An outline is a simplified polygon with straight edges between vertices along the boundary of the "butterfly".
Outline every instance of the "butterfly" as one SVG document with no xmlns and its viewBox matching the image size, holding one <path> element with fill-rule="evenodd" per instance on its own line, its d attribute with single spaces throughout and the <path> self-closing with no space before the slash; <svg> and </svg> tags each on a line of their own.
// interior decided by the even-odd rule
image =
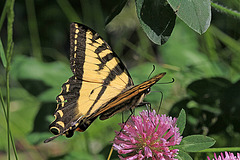
<svg viewBox="0 0 240 160">
<path fill-rule="evenodd" d="M 67 137 L 72 137 L 75 130 L 82 132 L 86 130 L 97 117 L 98 117 L 102 120 L 108 119 L 117 113 L 143 105 L 143 100 L 146 94 L 148 94 L 151 86 L 158 82 L 166 73 L 161 73 L 138 85 L 134 85 L 131 77 L 125 66 L 107 43 L 95 31 L 84 25 L 76 23 L 72 23 L 70 26 L 70 64 L 73 76 L 66 81 L 62 86 L 61 93 L 56 97 L 57 103 L 57 107 L 54 114 L 55 120 L 50 124 L 49 129 L 55 136 L 49 138 L 44 141 L 46 143 L 61 135 L 65 135 Z"/>
</svg>

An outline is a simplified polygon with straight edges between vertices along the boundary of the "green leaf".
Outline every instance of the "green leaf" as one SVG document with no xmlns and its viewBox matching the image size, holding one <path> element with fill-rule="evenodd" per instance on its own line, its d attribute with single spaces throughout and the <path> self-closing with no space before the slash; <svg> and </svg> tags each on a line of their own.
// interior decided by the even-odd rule
<svg viewBox="0 0 240 160">
<path fill-rule="evenodd" d="M 36 132 L 34 133 L 28 134 L 26 137 L 26 138 L 30 144 L 36 144 L 43 143 L 43 141 L 53 135 L 49 133 L 51 132 L 45 133 L 47 132 L 40 132 L 42 133 L 38 132 Z"/>
<path fill-rule="evenodd" d="M 51 87 L 60 87 L 66 80 L 72 76 L 72 73 L 69 66 L 61 62 L 57 62 L 45 63 L 37 60 L 37 59 L 24 56 L 15 56 L 12 66 L 11 74 L 13 78 L 15 78 L 19 80 L 22 79 L 38 80 L 42 81 L 47 85 Z"/>
<path fill-rule="evenodd" d="M 38 97 L 41 102 L 55 102 L 56 100 L 56 95 L 60 94 L 61 90 L 61 89 L 60 85 L 59 87 L 54 87 L 45 91 L 46 92 L 41 93 Z"/>
<path fill-rule="evenodd" d="M 100 160 L 104 160 L 107 158 L 103 157 L 104 156 L 100 154 L 96 156 L 89 154 L 91 153 L 85 152 L 81 151 L 83 152 L 71 152 L 68 154 L 64 156 L 64 160 L 73 160 L 71 159 L 78 160 L 82 160 L 80 159 L 89 160 L 96 159 Z"/>
<path fill-rule="evenodd" d="M 195 31 L 199 33 L 199 34 L 203 34 L 209 28 L 211 19 L 211 4 L 210 0 L 190 0 L 192 1 L 186 0 L 167 0 L 168 2 L 176 13 L 178 17 L 182 20 L 191 28 Z"/>
<path fill-rule="evenodd" d="M 0 40 L 0 57 L 2 61 L 4 68 L 6 68 L 7 64 L 7 63 L 4 50 L 1 39 Z"/>
<path fill-rule="evenodd" d="M 11 116 L 10 123 L 12 135 L 14 136 L 14 139 L 25 139 L 26 135 L 31 132 L 35 116 L 38 111 L 40 104 L 40 102 L 33 96 L 28 93 L 25 89 L 21 88 L 16 88 L 12 87 L 11 89 L 10 87 L 11 99 Z M 6 123 L 5 117 L 1 115 L 0 118 L 0 133 L 1 137 L 0 146 L 0 150 L 3 150 L 7 145 Z"/>
<path fill-rule="evenodd" d="M 191 156 L 187 153 L 183 151 L 179 150 L 178 153 L 178 155 L 174 158 L 177 158 L 179 160 L 192 160 Z"/>
<path fill-rule="evenodd" d="M 177 126 L 179 129 L 180 134 L 182 134 L 184 130 L 186 123 L 186 114 L 184 109 L 183 108 L 179 114 L 177 121 Z"/>
<path fill-rule="evenodd" d="M 174 37 L 169 40 L 168 43 L 163 46 L 158 47 L 161 51 L 164 62 L 172 65 L 176 65 L 176 66 L 181 68 L 182 69 L 187 66 L 199 66 L 197 65 L 204 63 L 205 61 L 204 66 L 206 66 L 207 58 L 207 56 L 201 53 L 198 48 L 197 34 L 187 27 L 182 23 L 178 23 L 175 28 L 172 36 Z M 183 35 L 184 32 L 184 37 Z"/>
<path fill-rule="evenodd" d="M 142 28 L 149 38 L 150 40 L 159 45 L 161 45 L 165 43 L 169 38 L 171 34 L 174 27 L 175 23 L 176 16 L 169 4 L 165 3 L 164 1 L 146 0 L 136 0 L 136 5 L 137 15 L 139 19 Z"/>
<path fill-rule="evenodd" d="M 105 25 L 107 25 L 114 17 L 120 13 L 127 2 L 129 0 L 122 0 L 118 6 L 114 8 L 113 12 L 107 17 L 105 21 Z"/>
<path fill-rule="evenodd" d="M 68 66 L 61 62 L 57 62 L 45 63 L 37 60 L 37 59 L 24 56 L 15 56 L 12 66 L 11 74 L 13 78 L 17 79 L 26 90 L 33 95 L 43 102 L 55 102 L 56 96 L 60 93 L 62 84 L 69 78 L 71 77 L 72 73 L 69 66 Z"/>
<path fill-rule="evenodd" d="M 231 82 L 228 80 L 224 78 L 218 77 L 214 77 L 210 78 L 206 78 L 198 80 L 195 81 L 188 85 L 187 90 L 188 95 L 190 95 L 192 99 L 196 102 L 200 104 L 207 104 L 213 107 L 222 96 L 224 90 L 231 86 Z"/>
<path fill-rule="evenodd" d="M 197 79 L 199 79 L 203 77 L 203 75 L 210 77 L 217 76 L 227 76 L 231 74 L 230 70 L 225 67 L 223 63 L 211 61 L 209 59 L 205 54 L 199 51 L 199 43 L 197 38 L 197 34 L 191 29 L 190 28 L 185 26 L 185 24 L 180 22 L 174 29 L 172 36 L 175 37 L 170 39 L 169 38 L 168 44 L 167 42 L 164 46 L 160 46 L 159 49 L 161 53 L 162 58 L 165 64 L 170 64 L 176 67 L 176 71 L 180 71 L 179 73 L 183 79 L 181 80 L 181 84 L 183 84 L 187 85 L 193 81 Z M 183 35 L 184 32 L 184 37 Z"/>
<path fill-rule="evenodd" d="M 214 145 L 215 144 L 215 140 L 212 138 L 206 136 L 200 135 L 191 135 L 193 136 L 188 136 L 182 139 L 182 140 L 179 146 L 177 146 L 177 148 L 186 152 L 195 152 L 206 149 Z"/>
</svg>

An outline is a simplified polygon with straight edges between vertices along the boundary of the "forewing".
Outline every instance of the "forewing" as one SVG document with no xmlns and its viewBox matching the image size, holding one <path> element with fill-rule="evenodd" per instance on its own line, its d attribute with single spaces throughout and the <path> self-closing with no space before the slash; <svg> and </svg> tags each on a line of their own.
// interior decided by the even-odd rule
<svg viewBox="0 0 240 160">
<path fill-rule="evenodd" d="M 147 88 L 148 89 L 160 80 L 166 73 L 164 72 L 165 73 L 161 73 L 146 81 L 140 84 L 135 86 L 128 89 L 111 99 L 108 103 L 104 105 L 100 108 L 93 114 L 90 117 L 92 118 L 96 116 L 100 115 L 100 119 L 104 120 L 109 118 L 115 114 L 131 108 L 133 109 L 134 108 L 139 104 L 141 103 L 144 97 L 147 92 Z"/>
<path fill-rule="evenodd" d="M 112 50 L 110 46 L 94 31 L 86 26 L 75 23 L 72 23 L 70 32 L 70 57 L 71 69 L 75 76 L 84 81 L 88 81 L 112 86 L 116 88 L 122 89 L 133 84 L 132 80 L 129 74 L 124 65 L 118 57 Z M 112 84 L 108 84 L 109 81 Z"/>
</svg>

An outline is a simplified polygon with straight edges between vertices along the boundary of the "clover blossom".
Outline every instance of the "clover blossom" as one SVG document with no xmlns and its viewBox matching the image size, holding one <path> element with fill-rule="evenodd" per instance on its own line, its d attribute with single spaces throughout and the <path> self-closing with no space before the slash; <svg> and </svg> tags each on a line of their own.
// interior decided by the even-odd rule
<svg viewBox="0 0 240 160">
<path fill-rule="evenodd" d="M 223 153 L 219 153 L 221 154 L 217 157 L 216 153 L 214 153 L 214 159 L 211 159 L 214 160 L 240 160 L 240 153 L 237 153 L 237 156 L 234 156 L 234 154 L 230 152 L 228 153 L 229 152 L 225 152 L 225 158 Z M 209 157 L 208 158 L 207 156 L 208 160 L 211 160 Z"/>
<path fill-rule="evenodd" d="M 179 129 L 176 124 L 177 118 L 167 117 L 164 113 L 164 115 L 155 114 L 157 113 L 153 109 L 153 112 L 147 111 L 142 111 L 139 116 L 133 116 L 125 123 L 120 124 L 122 131 L 116 131 L 116 136 L 113 142 L 113 146 L 115 150 L 117 150 L 119 154 L 126 154 L 124 157 L 119 155 L 119 158 L 123 160 L 143 159 L 147 159 L 149 158 L 155 160 L 175 160 L 174 156 L 175 157 L 178 153 L 178 149 L 173 149 L 172 146 L 179 145 L 182 139 L 182 136 L 180 136 Z"/>
</svg>

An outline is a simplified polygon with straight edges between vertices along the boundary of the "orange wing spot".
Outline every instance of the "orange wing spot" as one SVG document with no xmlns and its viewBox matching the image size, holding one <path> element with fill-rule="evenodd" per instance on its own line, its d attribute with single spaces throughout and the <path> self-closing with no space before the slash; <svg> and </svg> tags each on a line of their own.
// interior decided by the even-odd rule
<svg viewBox="0 0 240 160">
<path fill-rule="evenodd" d="M 85 131 L 83 130 L 82 130 L 79 128 L 77 128 L 76 131 L 83 132 Z"/>
</svg>

